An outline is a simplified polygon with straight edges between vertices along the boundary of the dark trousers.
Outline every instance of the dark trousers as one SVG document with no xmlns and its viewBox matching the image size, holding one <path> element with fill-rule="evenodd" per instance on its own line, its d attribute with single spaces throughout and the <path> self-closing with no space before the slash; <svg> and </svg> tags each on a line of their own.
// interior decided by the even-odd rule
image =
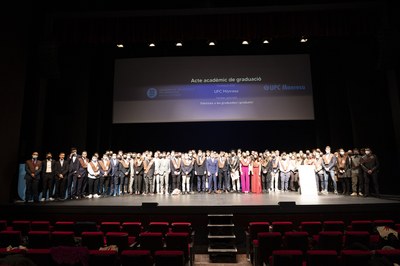
<svg viewBox="0 0 400 266">
<path fill-rule="evenodd" d="M 378 176 L 376 172 L 371 173 L 373 174 L 369 174 L 366 172 L 365 171 L 363 175 L 364 177 L 364 195 L 368 196 L 370 193 L 370 186 L 371 180 L 374 190 L 375 194 L 378 195 L 381 193 L 379 191 Z"/>
<path fill-rule="evenodd" d="M 62 178 L 56 177 L 55 184 L 55 189 L 53 197 L 56 199 L 63 199 L 65 198 L 65 194 L 67 182 L 67 178 Z"/>
<path fill-rule="evenodd" d="M 111 176 L 106 175 L 105 176 L 101 176 L 100 179 L 100 186 L 99 193 L 102 195 L 107 195 L 109 191 L 110 177 Z"/>
<path fill-rule="evenodd" d="M 181 185 L 180 182 L 181 184 L 181 178 L 179 174 L 177 175 L 173 174 L 171 175 L 172 179 L 172 190 L 176 189 L 176 188 L 180 189 Z"/>
<path fill-rule="evenodd" d="M 135 175 L 134 178 L 134 191 L 140 193 L 141 193 L 142 189 L 142 187 L 143 175 L 141 174 L 137 175 Z"/>
<path fill-rule="evenodd" d="M 71 191 L 71 194 L 68 195 L 69 197 L 70 198 L 74 196 L 78 196 L 79 197 L 83 195 L 83 189 L 82 191 L 83 185 L 83 183 L 86 178 L 87 180 L 87 176 L 86 175 L 79 177 L 76 175 L 74 175 L 73 178 L 73 183 Z"/>
<path fill-rule="evenodd" d="M 264 171 L 261 175 L 262 186 L 262 190 L 264 191 L 268 191 L 271 185 L 271 177 L 270 173 L 264 173 Z"/>
<path fill-rule="evenodd" d="M 206 182 L 205 175 L 198 175 L 196 176 L 197 180 L 197 190 L 198 192 L 203 191 L 203 192 L 207 189 L 205 188 Z"/>
<path fill-rule="evenodd" d="M 25 201 L 33 200 L 34 202 L 38 202 L 39 200 L 39 179 L 41 178 L 37 177 L 39 176 L 33 177 L 29 175 L 27 175 L 25 176 L 26 186 L 25 197 Z"/>
<path fill-rule="evenodd" d="M 88 178 L 88 186 L 89 194 L 98 194 L 98 188 L 99 182 L 99 178 L 94 179 L 92 178 Z"/>
<path fill-rule="evenodd" d="M 52 173 L 43 173 L 42 178 L 42 198 L 44 198 L 52 197 L 54 186 L 54 174 Z M 48 193 L 48 197 L 47 196 Z"/>
</svg>

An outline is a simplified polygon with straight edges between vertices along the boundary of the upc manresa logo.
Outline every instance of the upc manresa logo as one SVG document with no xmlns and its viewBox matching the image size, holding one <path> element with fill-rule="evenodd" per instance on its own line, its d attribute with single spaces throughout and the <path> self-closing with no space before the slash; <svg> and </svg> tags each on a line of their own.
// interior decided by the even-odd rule
<svg viewBox="0 0 400 266">
<path fill-rule="evenodd" d="M 153 88 L 149 88 L 147 91 L 147 97 L 151 99 L 153 99 L 157 97 L 158 93 L 157 89 Z"/>
</svg>

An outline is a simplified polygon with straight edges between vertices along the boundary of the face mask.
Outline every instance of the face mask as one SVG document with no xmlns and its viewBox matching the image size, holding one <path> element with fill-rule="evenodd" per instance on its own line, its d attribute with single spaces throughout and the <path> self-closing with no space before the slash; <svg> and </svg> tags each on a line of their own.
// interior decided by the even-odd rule
<svg viewBox="0 0 400 266">
<path fill-rule="evenodd" d="M 344 156 L 342 155 L 346 154 L 344 152 L 340 152 L 340 155 Z"/>
<path fill-rule="evenodd" d="M 97 159 L 92 159 L 93 162 L 97 162 Z"/>
<path fill-rule="evenodd" d="M 326 150 L 326 154 L 330 154 L 330 150 Z"/>
<path fill-rule="evenodd" d="M 33 159 L 37 159 L 39 157 L 37 155 L 33 155 L 32 157 Z"/>
<path fill-rule="evenodd" d="M 365 151 L 365 154 L 368 155 L 370 154 L 370 151 Z"/>
<path fill-rule="evenodd" d="M 47 159 L 50 160 L 53 158 L 51 156 L 47 156 Z"/>
</svg>

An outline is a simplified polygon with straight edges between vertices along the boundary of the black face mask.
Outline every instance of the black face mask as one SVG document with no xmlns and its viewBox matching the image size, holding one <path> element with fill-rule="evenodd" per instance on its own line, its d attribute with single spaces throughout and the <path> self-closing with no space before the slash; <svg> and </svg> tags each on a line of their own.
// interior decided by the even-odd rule
<svg viewBox="0 0 400 266">
<path fill-rule="evenodd" d="M 52 158 L 53 157 L 49 156 L 48 155 L 47 160 L 51 160 Z"/>
</svg>

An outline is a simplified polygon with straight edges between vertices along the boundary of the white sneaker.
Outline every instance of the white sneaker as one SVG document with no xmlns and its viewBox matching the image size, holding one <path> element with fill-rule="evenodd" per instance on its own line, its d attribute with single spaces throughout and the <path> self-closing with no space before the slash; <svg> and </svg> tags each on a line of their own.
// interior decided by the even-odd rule
<svg viewBox="0 0 400 266">
<path fill-rule="evenodd" d="M 99 198 L 100 196 L 98 194 L 94 194 L 93 198 Z"/>
<path fill-rule="evenodd" d="M 363 195 L 360 191 L 358 194 L 359 196 L 363 196 Z"/>
<path fill-rule="evenodd" d="M 353 196 L 357 196 L 357 194 L 358 193 L 354 192 L 350 195 Z"/>
<path fill-rule="evenodd" d="M 47 200 L 45 198 L 41 198 L 41 202 L 43 202 Z"/>
<path fill-rule="evenodd" d="M 88 197 L 90 199 L 94 196 L 91 194 L 89 194 Z"/>
<path fill-rule="evenodd" d="M 54 198 L 50 197 L 49 199 L 50 201 L 54 201 Z"/>
</svg>

